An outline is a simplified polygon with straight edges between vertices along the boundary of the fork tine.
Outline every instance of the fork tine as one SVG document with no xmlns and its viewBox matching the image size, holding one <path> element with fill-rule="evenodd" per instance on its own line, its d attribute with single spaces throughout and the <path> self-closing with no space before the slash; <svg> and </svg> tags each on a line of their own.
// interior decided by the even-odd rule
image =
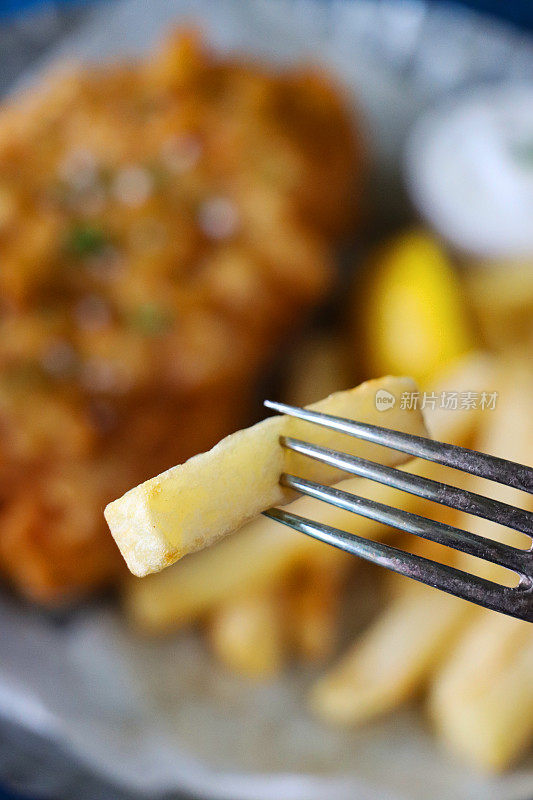
<svg viewBox="0 0 533 800">
<path fill-rule="evenodd" d="M 379 482 L 458 510 L 496 522 L 529 535 L 533 535 L 533 513 L 481 495 L 424 477 L 383 465 L 355 456 L 345 454 L 332 449 L 308 443 L 289 437 L 281 437 L 280 442 L 284 447 L 350 473 Z"/>
<path fill-rule="evenodd" d="M 307 519 L 283 510 L 273 508 L 262 513 L 267 517 L 314 538 L 358 556 L 373 563 L 487 608 L 529 621 L 533 621 L 533 606 L 530 601 L 533 590 L 532 581 L 524 581 L 516 588 L 506 587 L 452 567 L 434 562 L 420 556 L 402 551 L 397 548 L 348 533 Z"/>
<path fill-rule="evenodd" d="M 470 532 L 399 509 L 395 509 L 379 502 L 357 496 L 334 487 L 327 487 L 317 483 L 291 475 L 281 474 L 280 483 L 306 495 L 334 505 L 343 509 L 415 535 L 461 551 L 504 567 L 522 574 L 527 567 L 530 552 L 494 541 Z"/>
<path fill-rule="evenodd" d="M 448 466 L 500 483 L 528 492 L 533 494 L 533 468 L 473 450 L 373 425 L 345 419 L 327 414 L 267 400 L 264 405 L 273 410 L 314 423 L 393 449 L 418 457 Z"/>
</svg>

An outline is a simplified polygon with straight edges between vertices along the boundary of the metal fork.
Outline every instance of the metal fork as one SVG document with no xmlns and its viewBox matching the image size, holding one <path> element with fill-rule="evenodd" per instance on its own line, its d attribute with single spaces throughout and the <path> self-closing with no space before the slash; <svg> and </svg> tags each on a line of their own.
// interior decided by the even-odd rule
<svg viewBox="0 0 533 800">
<path fill-rule="evenodd" d="M 467 531 L 337 489 L 285 473 L 279 478 L 282 485 L 341 508 L 507 568 L 520 576 L 516 587 L 508 587 L 447 565 L 307 519 L 276 507 L 263 514 L 296 530 L 389 569 L 482 606 L 533 623 L 533 546 L 527 550 L 504 544 Z M 411 455 L 461 470 L 533 494 L 533 468 L 473 450 L 393 430 L 271 401 L 264 401 L 267 408 Z M 281 444 L 286 448 L 342 470 L 498 523 L 533 537 L 533 513 L 478 494 L 364 459 L 289 437 L 281 437 Z"/>
</svg>

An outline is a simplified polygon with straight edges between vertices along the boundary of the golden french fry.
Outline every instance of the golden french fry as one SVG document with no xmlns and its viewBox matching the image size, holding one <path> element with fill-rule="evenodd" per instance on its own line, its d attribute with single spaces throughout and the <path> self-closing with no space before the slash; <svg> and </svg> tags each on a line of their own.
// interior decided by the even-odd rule
<svg viewBox="0 0 533 800">
<path fill-rule="evenodd" d="M 429 709 L 440 735 L 454 752 L 477 767 L 492 771 L 504 770 L 521 755 L 533 739 L 533 630 L 529 623 L 482 610 L 482 616 L 473 627 L 466 630 L 447 661 L 435 677 L 429 696 Z"/>
<path fill-rule="evenodd" d="M 421 687 L 458 633 L 474 611 L 474 607 L 464 601 L 402 577 L 392 575 L 395 583 L 391 601 L 335 667 L 315 683 L 310 694 L 310 708 L 324 720 L 332 723 L 356 725 L 389 711 L 403 703 Z M 436 548 L 432 543 L 418 541 L 412 550 L 426 557 L 432 557 Z"/>
<path fill-rule="evenodd" d="M 498 395 L 494 410 L 486 410 L 481 414 L 482 424 L 476 444 L 477 448 L 490 453 L 529 464 L 533 459 L 531 444 L 533 440 L 533 416 L 531 412 L 531 392 L 533 385 L 533 373 L 531 367 L 531 355 L 518 349 L 508 352 L 505 359 L 498 360 L 498 370 L 495 377 L 495 389 Z M 521 493 L 502 486 L 501 491 L 514 498 Z M 484 484 L 493 486 L 496 484 Z"/>
<path fill-rule="evenodd" d="M 433 681 L 429 698 L 429 708 L 439 734 L 453 750 L 461 753 L 463 758 L 484 769 L 502 770 L 515 760 L 533 739 L 533 633 L 530 624 L 492 612 L 482 611 L 476 624 L 466 630 Z M 530 409 L 533 386 L 533 378 L 528 361 L 522 357 L 509 355 L 502 372 L 499 386 L 500 394 L 496 410 L 484 416 L 478 443 L 479 449 L 526 464 L 533 463 L 533 416 Z M 530 544 L 525 535 L 505 528 L 500 528 L 481 519 L 460 515 L 460 521 L 472 531 L 522 548 Z M 514 488 L 493 484 L 471 476 L 467 483 L 468 488 L 512 504 L 532 508 L 531 499 Z M 510 574 L 500 567 L 463 556 L 458 559 L 460 566 L 497 582 L 510 583 Z"/>
<path fill-rule="evenodd" d="M 317 401 L 321 398 L 326 397 L 333 392 L 347 388 L 350 384 L 344 343 L 337 336 L 330 334 L 318 334 L 311 338 L 307 338 L 296 348 L 291 357 L 287 369 L 289 381 L 284 394 L 284 399 L 287 403 L 298 406 L 303 406 Z"/>
<path fill-rule="evenodd" d="M 209 639 L 214 652 L 221 662 L 236 673 L 253 680 L 266 680 L 278 674 L 283 664 L 284 650 L 284 622 L 280 598 L 271 590 L 242 596 L 225 601 L 213 613 L 209 621 L 208 630 Z"/>
<path fill-rule="evenodd" d="M 288 637 L 293 650 L 303 660 L 309 662 L 322 661 L 332 654 L 336 641 L 338 632 L 342 589 L 349 572 L 357 562 L 353 557 L 342 551 L 329 547 L 310 554 L 302 567 L 293 578 L 293 584 L 289 588 L 286 599 L 286 625 Z"/>
<path fill-rule="evenodd" d="M 423 413 L 430 435 L 438 441 L 444 441 L 456 444 L 466 444 L 479 424 L 483 412 L 479 404 L 472 407 L 463 402 L 464 393 L 469 392 L 477 393 L 478 397 L 483 392 L 490 392 L 497 389 L 498 373 L 498 361 L 493 355 L 480 351 L 473 351 L 455 360 L 433 379 L 426 389 L 426 397 L 437 398 L 433 405 L 433 401 L 426 403 Z"/>
<path fill-rule="evenodd" d="M 533 394 L 533 378 L 527 358 L 517 351 L 509 353 L 505 364 L 500 360 L 474 361 L 472 391 L 480 393 L 488 390 L 487 378 L 491 379 L 493 389 L 498 394 L 494 409 L 477 410 L 477 414 L 468 418 L 465 416 L 459 424 L 465 436 L 467 423 L 477 431 L 474 446 L 478 450 L 527 464 L 533 460 L 533 416 L 530 412 L 530 398 Z M 531 502 L 525 494 L 513 488 L 496 484 L 472 475 L 456 473 L 438 464 L 430 464 L 419 473 L 434 479 L 456 485 L 473 492 L 491 497 L 519 507 Z M 431 516 L 482 536 L 499 540 L 518 547 L 527 547 L 531 543 L 526 535 L 497 525 L 484 519 L 438 506 Z M 459 554 L 458 565 L 462 568 L 480 574 L 489 579 L 509 582 L 510 573 L 500 567 Z M 457 434 L 458 428 L 444 418 L 430 417 L 429 424 L 437 421 L 432 430 L 437 431 L 436 439 L 444 432 L 443 441 L 449 441 L 450 432 Z M 420 500 L 411 505 L 411 510 L 427 515 L 427 501 Z M 418 472 L 418 460 L 413 469 L 407 465 L 411 472 Z M 464 374 L 466 387 L 468 371 L 466 367 Z M 465 368 L 468 364 L 468 357 L 465 358 Z"/>
<path fill-rule="evenodd" d="M 318 714 L 331 721 L 356 723 L 389 709 L 405 700 L 428 676 L 438 663 L 463 626 L 471 619 L 484 612 L 465 602 L 424 586 L 410 585 L 403 579 L 404 586 L 393 593 L 392 603 L 332 673 L 319 680 L 311 693 L 311 705 Z M 533 377 L 527 363 L 517 358 L 511 358 L 494 385 L 500 387 L 500 403 L 494 411 L 486 410 L 480 414 L 481 428 L 477 444 L 480 449 L 527 463 L 533 452 L 533 419 L 529 409 L 530 399 L 533 395 Z M 518 491 L 504 487 L 487 488 L 487 482 L 472 476 L 461 476 L 462 487 L 518 504 L 525 500 Z M 485 520 L 458 513 L 450 518 L 446 508 L 439 508 L 433 516 L 483 535 L 491 535 L 492 525 Z M 416 462 L 407 466 L 409 471 L 422 473 L 441 480 L 450 480 L 445 474 L 445 468 L 433 464 L 424 466 Z M 504 529 L 499 538 L 517 546 L 524 545 L 521 534 Z M 501 568 L 484 563 L 481 568 L 483 576 L 497 580 L 501 579 Z M 474 560 L 458 553 L 454 559 L 463 568 L 472 570 Z M 414 549 L 431 552 L 438 546 L 420 543 Z M 451 712 L 452 718 L 462 719 L 459 707 Z M 418 504 L 416 500 L 410 507 L 419 512 Z M 443 560 L 438 554 L 432 553 L 436 560 Z M 447 695 L 444 705 L 452 701 Z M 522 730 L 530 728 L 524 723 Z"/>
<path fill-rule="evenodd" d="M 527 465 L 533 464 L 533 415 L 531 411 L 531 399 L 533 395 L 533 375 L 528 358 L 517 352 L 507 354 L 506 364 L 502 364 L 497 382 L 498 396 L 495 411 L 483 411 L 482 422 L 476 442 L 476 449 Z M 456 524 L 482 536 L 498 540 L 516 547 L 530 547 L 531 539 L 524 534 L 477 517 L 460 514 Z M 516 489 L 473 476 L 464 476 L 461 484 L 464 488 L 518 507 L 533 508 L 532 498 Z M 485 562 L 479 562 L 467 556 L 461 556 L 460 565 L 494 581 L 505 583 L 514 582 L 514 576 L 502 567 Z"/>
<path fill-rule="evenodd" d="M 208 612 L 219 604 L 239 595 L 266 587 L 284 577 L 307 553 L 310 548 L 320 544 L 303 536 L 295 536 L 287 529 L 264 518 L 250 524 L 234 535 L 223 540 L 211 548 L 194 554 L 165 571 L 142 579 L 132 578 L 126 581 L 123 599 L 126 612 L 131 622 L 147 632 L 158 633 L 180 628 Z"/>
<path fill-rule="evenodd" d="M 288 435 L 333 447 L 337 446 L 352 453 L 392 463 L 400 463 L 406 459 L 398 453 L 281 414 L 227 437 L 207 453 L 203 453 L 129 491 L 121 498 L 108 505 L 105 512 L 111 530 L 131 571 L 140 576 L 163 569 L 187 553 L 203 548 L 244 524 L 265 509 L 290 499 L 291 494 L 280 486 L 279 477 L 282 472 L 289 472 L 320 481 L 331 483 L 339 477 L 337 471 L 281 447 L 279 440 L 281 435 Z M 424 435 L 425 429 L 420 411 L 403 409 L 401 403 L 392 403 L 384 410 L 380 410 L 376 398 L 379 391 L 392 399 L 417 389 L 411 379 L 387 377 L 365 383 L 355 389 L 334 394 L 312 407 L 338 416 L 361 420 Z"/>
</svg>

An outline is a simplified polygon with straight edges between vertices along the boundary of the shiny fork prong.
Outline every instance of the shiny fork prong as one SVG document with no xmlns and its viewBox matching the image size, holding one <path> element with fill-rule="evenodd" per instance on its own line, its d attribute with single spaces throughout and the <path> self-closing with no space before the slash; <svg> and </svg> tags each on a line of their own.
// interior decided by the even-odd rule
<svg viewBox="0 0 533 800">
<path fill-rule="evenodd" d="M 498 584 L 447 565 L 440 564 L 420 556 L 405 552 L 389 545 L 374 541 L 310 520 L 280 509 L 274 508 L 263 512 L 265 516 L 300 532 L 390 570 L 479 605 L 533 623 L 533 582 L 528 578 L 522 578 L 519 586 L 511 588 Z"/>
<path fill-rule="evenodd" d="M 280 442 L 285 448 L 352 474 L 378 482 L 438 503 L 497 523 L 532 536 L 533 532 L 533 513 L 481 495 L 424 477 L 383 465 L 358 457 L 289 437 L 281 437 Z"/>
<path fill-rule="evenodd" d="M 381 503 L 346 492 L 337 488 L 324 486 L 318 483 L 287 474 L 281 474 L 280 483 L 301 493 L 356 514 L 428 540 L 444 545 L 498 565 L 524 576 L 531 559 L 530 551 L 516 548 L 437 521 L 432 520 L 404 510 L 396 509 Z"/>
<path fill-rule="evenodd" d="M 267 400 L 264 405 L 269 408 L 294 417 L 313 423 L 392 449 L 441 464 L 528 492 L 533 494 L 533 468 L 483 453 L 458 446 L 436 441 L 426 438 L 365 423 L 349 420 L 319 412 Z"/>
</svg>

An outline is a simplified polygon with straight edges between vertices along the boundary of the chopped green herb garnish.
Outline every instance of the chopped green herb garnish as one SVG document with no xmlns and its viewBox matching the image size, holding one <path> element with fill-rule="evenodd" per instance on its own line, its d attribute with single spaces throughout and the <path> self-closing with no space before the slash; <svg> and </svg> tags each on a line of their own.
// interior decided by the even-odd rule
<svg viewBox="0 0 533 800">
<path fill-rule="evenodd" d="M 109 237 L 101 228 L 88 224 L 80 223 L 73 226 L 68 233 L 67 238 L 67 248 L 70 253 L 81 258 L 101 252 L 109 242 Z"/>
<path fill-rule="evenodd" d="M 130 324 L 132 328 L 147 336 L 157 336 L 166 333 L 172 325 L 173 321 L 173 317 L 169 310 L 161 307 L 154 303 L 147 303 L 138 307 L 130 316 Z"/>
</svg>

